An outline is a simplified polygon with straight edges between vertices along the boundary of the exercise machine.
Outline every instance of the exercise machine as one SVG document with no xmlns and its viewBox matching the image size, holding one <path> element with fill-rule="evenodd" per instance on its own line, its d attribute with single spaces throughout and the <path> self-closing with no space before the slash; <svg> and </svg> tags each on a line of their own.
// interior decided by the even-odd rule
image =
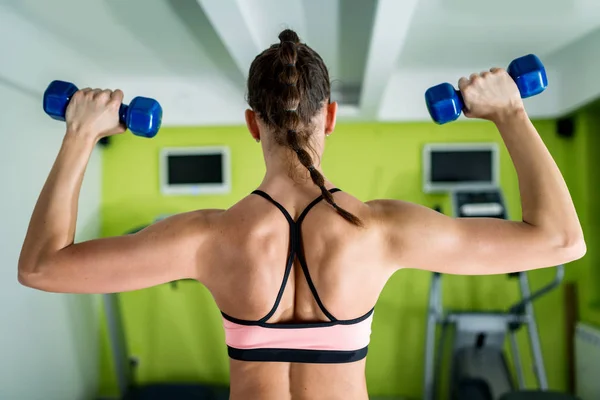
<svg viewBox="0 0 600 400">
<path fill-rule="evenodd" d="M 424 400 L 440 399 L 440 386 L 445 350 L 450 332 L 453 336 L 450 354 L 449 387 L 451 400 L 516 400 L 520 399 L 537 400 L 563 400 L 576 399 L 571 396 L 554 392 L 549 392 L 538 331 L 532 302 L 560 286 L 564 275 L 564 265 L 556 266 L 556 274 L 554 280 L 534 293 L 530 292 L 527 274 L 523 272 L 509 275 L 518 279 L 521 296 L 521 300 L 504 311 L 458 311 L 444 310 L 442 303 L 442 273 L 433 273 L 429 297 L 426 336 L 424 388 Z M 527 329 L 534 371 L 538 386 L 538 390 L 526 390 L 524 371 L 516 337 L 517 332 L 523 328 Z M 516 383 L 509 369 L 504 347 L 507 336 L 509 340 L 516 376 Z M 439 344 L 436 345 L 436 335 L 440 327 Z"/>
<path fill-rule="evenodd" d="M 508 275 L 518 281 L 521 297 L 517 303 L 501 311 L 466 311 L 444 310 L 442 303 L 442 274 L 433 272 L 431 284 L 427 314 L 423 400 L 449 399 L 455 400 L 574 400 L 572 396 L 548 391 L 548 385 L 533 306 L 533 302 L 559 286 L 564 278 L 564 266 L 557 266 L 554 280 L 538 291 L 531 293 L 527 273 L 523 272 Z M 508 219 L 508 213 L 499 183 L 499 152 L 496 143 L 425 144 L 423 151 L 423 188 L 426 193 L 449 193 L 452 216 L 462 218 L 479 217 Z M 534 371 L 538 389 L 526 390 L 524 371 L 521 355 L 517 344 L 516 335 L 522 329 L 527 329 Z M 516 379 L 511 372 L 505 352 L 505 344 L 507 337 L 509 341 Z M 448 386 L 442 387 L 442 373 L 447 373 L 445 381 L 449 382 Z M 441 212 L 441 207 L 437 205 L 436 210 Z"/>
<path fill-rule="evenodd" d="M 556 266 L 556 277 L 547 285 L 531 294 L 526 271 L 508 275 L 518 280 L 521 297 L 519 301 L 504 311 L 464 311 L 444 310 L 442 303 L 442 273 L 433 273 L 429 296 L 426 335 L 424 389 L 424 400 L 440 399 L 444 355 L 450 358 L 449 367 L 449 400 L 573 400 L 572 396 L 549 391 L 540 342 L 533 306 L 534 301 L 560 286 L 564 276 L 564 265 Z M 477 191 L 455 191 L 451 193 L 454 216 L 462 218 L 475 217 L 508 218 L 500 189 L 489 188 Z M 527 328 L 534 373 L 537 380 L 538 390 L 526 390 L 524 371 L 516 336 L 517 331 Z M 516 382 L 510 371 L 504 349 L 508 336 L 516 378 Z M 451 333 L 452 337 L 450 352 L 446 351 Z M 439 340 L 436 346 L 437 329 L 439 328 Z"/>
<path fill-rule="evenodd" d="M 129 352 L 124 330 L 118 293 L 103 295 L 109 340 L 112 354 L 112 358 L 117 382 L 119 400 L 170 400 L 174 399 L 183 400 L 225 400 L 229 399 L 229 388 L 190 383 L 158 383 L 142 385 L 137 382 L 135 374 L 138 363 Z"/>
<path fill-rule="evenodd" d="M 193 400 L 229 400 L 229 388 L 191 383 L 161 383 L 141 385 L 136 380 L 136 369 L 138 362 L 129 352 L 128 346 L 125 334 L 120 304 L 119 294 L 103 294 L 103 300 L 107 324 L 108 335 L 119 395 L 118 400 Z M 127 233 L 131 234 L 137 232 L 145 227 L 140 227 Z M 171 282 L 172 287 L 176 288 L 177 282 Z"/>
<path fill-rule="evenodd" d="M 129 105 L 121 104 L 119 111 L 120 122 L 137 136 L 152 138 L 157 134 L 161 126 L 162 120 L 162 108 L 156 100 L 144 97 L 135 97 Z M 65 121 L 65 116 L 67 107 L 72 97 L 79 90 L 73 83 L 57 80 L 51 82 L 45 91 L 43 97 L 43 109 L 51 118 L 61 121 Z"/>
</svg>

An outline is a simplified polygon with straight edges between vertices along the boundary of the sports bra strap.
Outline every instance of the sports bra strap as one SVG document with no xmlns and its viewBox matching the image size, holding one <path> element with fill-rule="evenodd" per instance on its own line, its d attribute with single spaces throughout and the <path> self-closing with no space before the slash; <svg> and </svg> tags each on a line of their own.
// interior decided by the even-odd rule
<svg viewBox="0 0 600 400">
<path fill-rule="evenodd" d="M 288 212 L 280 203 L 275 200 L 269 195 L 263 191 L 259 190 L 256 190 L 252 192 L 252 193 L 260 196 L 266 199 L 276 206 L 284 215 L 290 224 L 292 224 L 295 222 L 291 216 Z"/>
<path fill-rule="evenodd" d="M 251 193 L 261 196 L 276 206 L 285 216 L 287 221 L 292 224 L 295 223 L 301 224 L 304 219 L 310 210 L 317 204 L 324 199 L 323 194 L 311 202 L 303 211 L 297 221 L 295 221 L 286 209 L 280 203 L 273 199 L 270 195 L 265 192 L 261 190 L 255 190 Z M 331 194 L 342 191 L 338 188 L 333 188 L 328 190 Z"/>
<path fill-rule="evenodd" d="M 303 211 L 297 221 L 298 224 L 301 224 L 308 213 L 311 209 L 321 201 L 325 198 L 321 195 L 310 203 Z M 341 191 L 341 189 L 335 188 L 329 190 L 329 192 L 333 194 L 334 193 Z"/>
<path fill-rule="evenodd" d="M 251 193 L 261 196 L 276 206 L 284 215 L 290 226 L 290 249 L 282 282 L 274 304 L 269 313 L 259 320 L 260 323 L 266 323 L 276 311 L 279 305 L 289 278 L 295 257 L 298 257 L 301 267 L 313 296 L 322 312 L 333 322 L 338 320 L 326 309 L 319 296 L 310 276 L 307 264 L 302 249 L 302 240 L 300 228 L 301 224 L 310 210 L 317 204 L 324 199 L 323 194 L 311 202 L 302 212 L 297 221 L 294 220 L 286 209 L 269 195 L 263 191 L 256 190 Z M 328 191 L 332 193 L 342 191 L 336 187 Z"/>
</svg>

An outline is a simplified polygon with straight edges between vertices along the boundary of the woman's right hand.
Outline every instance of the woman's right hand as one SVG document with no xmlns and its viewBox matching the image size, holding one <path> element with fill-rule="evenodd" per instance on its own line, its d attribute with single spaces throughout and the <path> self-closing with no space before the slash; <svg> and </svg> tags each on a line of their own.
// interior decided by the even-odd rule
<svg viewBox="0 0 600 400">
<path fill-rule="evenodd" d="M 123 93 L 120 89 L 116 91 L 86 88 L 78 91 L 73 96 L 67 108 L 66 112 L 67 134 L 79 136 L 87 136 L 95 140 L 108 136 L 118 134 L 125 132 L 126 128 L 120 121 L 119 116 L 119 109 L 123 99 Z"/>
<path fill-rule="evenodd" d="M 494 122 L 498 122 L 515 113 L 524 109 L 524 106 L 517 85 L 508 73 L 504 69 L 498 68 L 493 68 L 489 71 L 485 71 L 480 74 L 473 74 L 468 78 L 462 77 L 459 81 L 458 85 L 463 97 L 465 108 L 464 115 L 469 118 L 477 118 L 486 119 Z"/>
</svg>

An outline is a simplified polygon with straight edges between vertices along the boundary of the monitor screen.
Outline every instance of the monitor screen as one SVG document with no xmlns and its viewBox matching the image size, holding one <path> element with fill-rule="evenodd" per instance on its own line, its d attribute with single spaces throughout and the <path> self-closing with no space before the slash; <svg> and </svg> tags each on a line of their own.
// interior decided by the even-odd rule
<svg viewBox="0 0 600 400">
<path fill-rule="evenodd" d="M 486 182 L 493 181 L 492 170 L 492 151 L 480 150 L 482 151 L 434 151 L 431 155 L 431 182 L 436 183 Z"/>
<path fill-rule="evenodd" d="M 166 148 L 161 150 L 160 171 L 161 193 L 171 195 L 188 195 L 219 194 L 228 193 L 230 190 L 231 174 L 229 150 L 227 147 L 205 147 L 189 148 L 183 147 L 181 148 Z"/>
<path fill-rule="evenodd" d="M 224 179 L 223 172 L 223 154 L 204 154 L 202 155 L 194 154 L 188 155 L 168 155 L 168 184 L 199 184 L 212 183 L 210 184 L 222 183 Z"/>
<path fill-rule="evenodd" d="M 438 192 L 458 190 L 486 188 L 498 186 L 498 161 L 497 146 L 493 144 L 432 144 L 426 146 L 424 150 L 424 187 L 426 192 Z"/>
</svg>

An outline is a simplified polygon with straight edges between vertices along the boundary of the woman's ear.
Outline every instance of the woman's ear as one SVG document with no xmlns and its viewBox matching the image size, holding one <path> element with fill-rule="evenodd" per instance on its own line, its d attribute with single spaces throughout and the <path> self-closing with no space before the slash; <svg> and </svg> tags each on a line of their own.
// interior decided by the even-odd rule
<svg viewBox="0 0 600 400">
<path fill-rule="evenodd" d="M 337 102 L 333 102 L 327 105 L 325 125 L 325 133 L 328 137 L 334 130 L 336 125 L 338 106 Z"/>
<path fill-rule="evenodd" d="M 248 109 L 245 112 L 245 118 L 247 126 L 248 129 L 252 136 L 256 141 L 260 141 L 260 134 L 258 126 L 256 113 L 252 110 Z"/>
</svg>

